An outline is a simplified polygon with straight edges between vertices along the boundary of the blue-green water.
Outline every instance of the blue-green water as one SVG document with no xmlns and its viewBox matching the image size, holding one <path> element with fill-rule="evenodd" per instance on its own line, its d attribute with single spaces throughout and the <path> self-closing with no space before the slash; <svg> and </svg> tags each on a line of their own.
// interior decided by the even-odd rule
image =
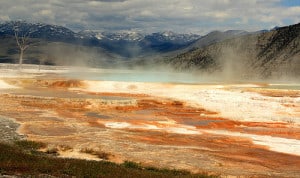
<svg viewBox="0 0 300 178">
<path fill-rule="evenodd" d="M 98 80 L 113 81 L 121 81 L 140 82 L 161 82 L 180 83 L 195 83 L 201 81 L 196 78 L 190 75 L 186 74 L 171 73 L 149 72 L 144 73 L 140 72 L 136 72 L 138 73 L 105 73 L 105 75 L 101 75 L 94 77 Z"/>
<path fill-rule="evenodd" d="M 181 83 L 194 84 L 207 82 L 203 80 L 203 78 L 200 74 L 186 73 L 166 72 L 148 71 L 126 70 L 119 70 L 121 71 L 115 70 L 98 70 L 100 71 L 86 72 L 75 72 L 67 74 L 67 76 L 82 79 L 94 80 L 103 81 L 114 81 L 135 82 L 145 82 L 166 83 Z"/>
<path fill-rule="evenodd" d="M 109 69 L 105 69 L 85 70 L 84 69 L 80 71 L 75 71 L 65 74 L 69 77 L 85 80 L 108 81 L 112 81 L 135 82 L 142 82 L 165 83 L 171 83 L 194 84 L 238 84 L 243 84 L 260 83 L 264 84 L 269 82 L 263 81 L 258 82 L 254 81 L 239 81 L 224 79 L 220 75 L 219 77 L 213 76 L 203 75 L 200 73 L 191 73 L 175 72 L 171 72 L 167 71 L 167 72 L 158 71 L 128 70 Z M 300 90 L 300 83 L 291 83 L 289 84 L 285 83 L 271 84 L 261 88 L 278 89 Z M 273 81 L 269 83 L 273 83 Z"/>
</svg>

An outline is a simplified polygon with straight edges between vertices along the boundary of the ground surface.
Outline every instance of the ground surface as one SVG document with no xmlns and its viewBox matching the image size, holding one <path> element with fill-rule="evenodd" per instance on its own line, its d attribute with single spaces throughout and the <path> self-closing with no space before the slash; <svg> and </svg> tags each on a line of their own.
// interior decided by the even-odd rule
<svg viewBox="0 0 300 178">
<path fill-rule="evenodd" d="M 2 66 L 0 78 L 0 95 L 1 135 L 11 135 L 10 139 L 15 137 L 13 129 L 20 125 L 17 132 L 26 135 L 28 139 L 48 143 L 48 147 L 57 148 L 61 157 L 69 157 L 99 160 L 99 157 L 82 150 L 92 150 L 96 152 L 104 152 L 109 155 L 107 159 L 117 162 L 127 160 L 139 162 L 146 165 L 190 170 L 194 172 L 206 172 L 224 175 L 268 177 L 300 177 L 300 90 L 268 89 L 265 84 L 240 84 L 204 85 L 128 82 L 79 80 L 63 77 L 69 69 L 63 68 L 56 69 L 44 68 L 40 71 L 31 67 L 26 68 L 19 72 L 6 66 Z"/>
</svg>

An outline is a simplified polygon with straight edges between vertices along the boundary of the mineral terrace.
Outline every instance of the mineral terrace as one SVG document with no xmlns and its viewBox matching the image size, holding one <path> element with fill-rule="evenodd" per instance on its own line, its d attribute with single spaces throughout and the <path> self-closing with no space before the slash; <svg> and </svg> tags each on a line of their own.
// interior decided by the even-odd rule
<svg viewBox="0 0 300 178">
<path fill-rule="evenodd" d="M 101 160 L 97 156 L 82 151 L 87 150 L 100 151 L 107 154 L 110 161 L 119 162 L 126 160 L 135 161 L 145 165 L 171 168 L 184 169 L 194 172 L 204 172 L 223 175 L 266 177 L 300 177 L 300 90 L 269 89 L 267 84 L 223 84 L 219 85 L 159 83 L 105 81 L 79 80 L 69 77 L 63 77 L 71 69 L 62 67 L 45 67 L 40 70 L 28 67 L 20 71 L 2 65 L 0 76 L 0 118 L 2 124 L 8 131 L 2 130 L 1 135 L 14 134 L 9 128 L 19 126 L 16 132 L 30 140 L 46 142 L 49 148 L 57 149 L 60 157 L 68 157 L 86 159 Z"/>
</svg>

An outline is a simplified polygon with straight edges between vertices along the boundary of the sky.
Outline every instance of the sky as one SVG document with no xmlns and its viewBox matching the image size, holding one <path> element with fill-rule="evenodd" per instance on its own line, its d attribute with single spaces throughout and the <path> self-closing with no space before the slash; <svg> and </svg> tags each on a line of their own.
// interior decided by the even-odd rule
<svg viewBox="0 0 300 178">
<path fill-rule="evenodd" d="M 25 20 L 31 22 L 39 22 L 60 25 L 71 29 L 75 31 L 86 30 L 113 31 L 137 31 L 143 33 L 149 33 L 165 31 L 173 31 L 179 33 L 196 33 L 202 35 L 214 30 L 218 30 L 222 31 L 229 30 L 238 30 L 255 31 L 265 29 L 270 29 L 276 26 L 283 26 L 300 23 L 300 0 L 0 0 L 0 21 L 19 20 Z"/>
</svg>

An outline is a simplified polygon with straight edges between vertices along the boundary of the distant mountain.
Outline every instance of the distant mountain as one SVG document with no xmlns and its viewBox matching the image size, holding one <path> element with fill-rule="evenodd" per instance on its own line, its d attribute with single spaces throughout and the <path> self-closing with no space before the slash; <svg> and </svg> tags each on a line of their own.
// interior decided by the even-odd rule
<svg viewBox="0 0 300 178">
<path fill-rule="evenodd" d="M 60 26 L 41 23 L 31 23 L 23 21 L 9 21 L 11 22 L 0 23 L 0 37 L 4 46 L 5 40 L 12 42 L 10 46 L 2 48 L 2 51 L 6 49 L 9 51 L 4 51 L 2 57 L 0 56 L 0 62 L 7 61 L 13 62 L 17 57 L 18 50 L 14 41 L 14 34 L 16 30 L 19 35 L 27 35 L 34 41 L 39 43 L 38 48 L 42 49 L 39 45 L 44 44 L 55 43 L 60 44 L 65 47 L 70 46 L 68 47 L 76 48 L 80 47 L 85 49 L 86 53 L 88 48 L 93 49 L 97 49 L 97 55 L 93 53 L 93 57 L 99 56 L 99 58 L 112 58 L 112 60 L 126 59 L 127 60 L 133 58 L 155 54 L 159 54 L 182 48 L 189 45 L 200 37 L 199 35 L 189 34 L 178 34 L 170 31 L 150 34 L 143 34 L 132 31 L 108 32 L 100 32 L 88 30 L 82 31 L 77 33 L 67 28 Z M 36 51 L 38 54 L 34 57 L 34 53 L 31 53 L 31 57 L 36 58 L 45 52 Z M 33 61 L 37 62 L 37 59 L 33 60 L 27 60 L 27 62 Z M 32 49 L 28 50 L 32 52 Z M 58 61 L 56 58 L 54 61 Z M 63 59 L 60 63 L 62 63 Z"/>
<path fill-rule="evenodd" d="M 187 45 L 184 47 L 177 50 L 170 51 L 169 53 L 164 54 L 164 56 L 174 57 L 179 54 L 182 53 L 193 50 L 198 48 L 202 48 L 212 44 L 217 43 L 224 40 L 228 39 L 245 35 L 249 34 L 251 33 L 246 31 L 240 30 L 229 30 L 224 32 L 218 31 L 213 31 L 195 40 L 188 45 Z"/>
<path fill-rule="evenodd" d="M 148 34 L 143 34 L 136 32 L 132 31 L 114 32 L 101 32 L 87 31 L 83 31 L 78 33 L 85 37 L 93 38 L 98 40 L 100 46 L 105 49 L 112 52 L 128 58 L 133 58 L 146 55 L 163 53 L 179 49 L 185 47 L 189 45 L 196 40 L 200 38 L 200 35 L 190 34 L 178 34 L 170 31 Z"/>
<path fill-rule="evenodd" d="M 178 34 L 171 31 L 164 31 L 166 32 L 157 33 L 153 33 L 149 35 L 146 35 L 144 39 L 141 41 L 140 46 L 142 46 L 146 49 L 151 50 L 158 52 L 167 52 L 177 50 L 179 49 L 187 46 L 194 42 L 200 38 L 200 36 L 195 34 Z"/>
<path fill-rule="evenodd" d="M 65 27 L 40 23 L 30 23 L 22 21 L 10 22 L 0 23 L 0 62 L 16 62 L 19 54 L 14 35 L 15 29 L 20 34 L 28 34 L 32 43 L 31 47 L 24 54 L 25 63 L 40 63 L 58 65 L 83 65 L 109 67 L 128 65 L 128 66 L 149 64 L 154 66 L 166 64 L 180 70 L 193 70 L 211 72 L 218 72 L 224 76 L 232 76 L 249 77 L 258 76 L 262 77 L 281 76 L 284 74 L 290 74 L 299 77 L 300 73 L 300 36 L 299 24 L 286 27 L 277 27 L 271 30 L 264 30 L 250 33 L 245 31 L 235 30 L 231 30 L 223 32 L 218 31 L 214 31 L 204 36 L 192 34 L 180 34 L 170 31 L 160 32 L 149 34 L 144 34 L 132 31 L 108 32 L 103 32 L 86 30 L 77 33 Z"/>
<path fill-rule="evenodd" d="M 290 76 L 300 78 L 300 23 L 290 26 L 277 28 L 270 31 L 264 31 L 257 33 L 253 33 L 242 35 L 237 35 L 233 38 L 224 39 L 216 43 L 215 38 L 226 34 L 218 32 L 213 32 L 203 37 L 194 43 L 195 48 L 172 57 L 167 58 L 164 62 L 174 67 L 178 70 L 198 70 L 210 73 L 216 72 L 222 75 L 219 76 L 224 76 L 240 78 L 250 78 L 254 77 L 263 78 Z M 231 30 L 228 34 L 232 34 Z M 245 34 L 243 32 L 238 34 Z"/>
<path fill-rule="evenodd" d="M 204 36 L 192 44 L 189 48 L 199 48 L 207 46 L 214 43 L 220 42 L 220 41 L 244 35 L 249 34 L 249 32 L 240 30 L 231 30 L 223 32 L 219 31 L 213 31 Z"/>
<path fill-rule="evenodd" d="M 142 48 L 139 46 L 139 42 L 144 38 L 144 35 L 140 34 L 140 33 L 128 31 L 118 32 L 99 32 L 87 30 L 79 32 L 79 34 L 85 37 L 95 40 L 93 41 L 97 41 L 97 45 L 110 52 L 121 56 L 126 58 L 130 58 L 135 57 L 139 55 L 143 52 Z"/>
<path fill-rule="evenodd" d="M 32 38 L 38 38 L 47 40 L 51 41 L 72 42 L 76 41 L 82 38 L 79 36 L 74 32 L 66 28 L 61 26 L 45 24 L 41 23 L 30 23 L 23 21 L 10 21 L 12 22 L 8 22 L 0 24 L 0 34 L 1 36 L 6 35 L 11 35 L 13 36 L 15 31 L 18 31 L 19 34 L 24 34 L 28 35 Z"/>
<path fill-rule="evenodd" d="M 19 36 L 25 35 L 30 38 L 31 46 L 26 50 L 24 55 L 25 63 L 36 63 L 64 65 L 83 65 L 98 66 L 109 65 L 122 57 L 109 52 L 98 46 L 99 42 L 93 38 L 89 38 L 81 35 L 61 26 L 38 23 L 30 23 L 22 21 L 18 21 L 14 22 L 0 23 L 0 62 L 6 62 L 13 63 L 18 60 L 19 51 L 14 36 L 16 30 Z"/>
</svg>

